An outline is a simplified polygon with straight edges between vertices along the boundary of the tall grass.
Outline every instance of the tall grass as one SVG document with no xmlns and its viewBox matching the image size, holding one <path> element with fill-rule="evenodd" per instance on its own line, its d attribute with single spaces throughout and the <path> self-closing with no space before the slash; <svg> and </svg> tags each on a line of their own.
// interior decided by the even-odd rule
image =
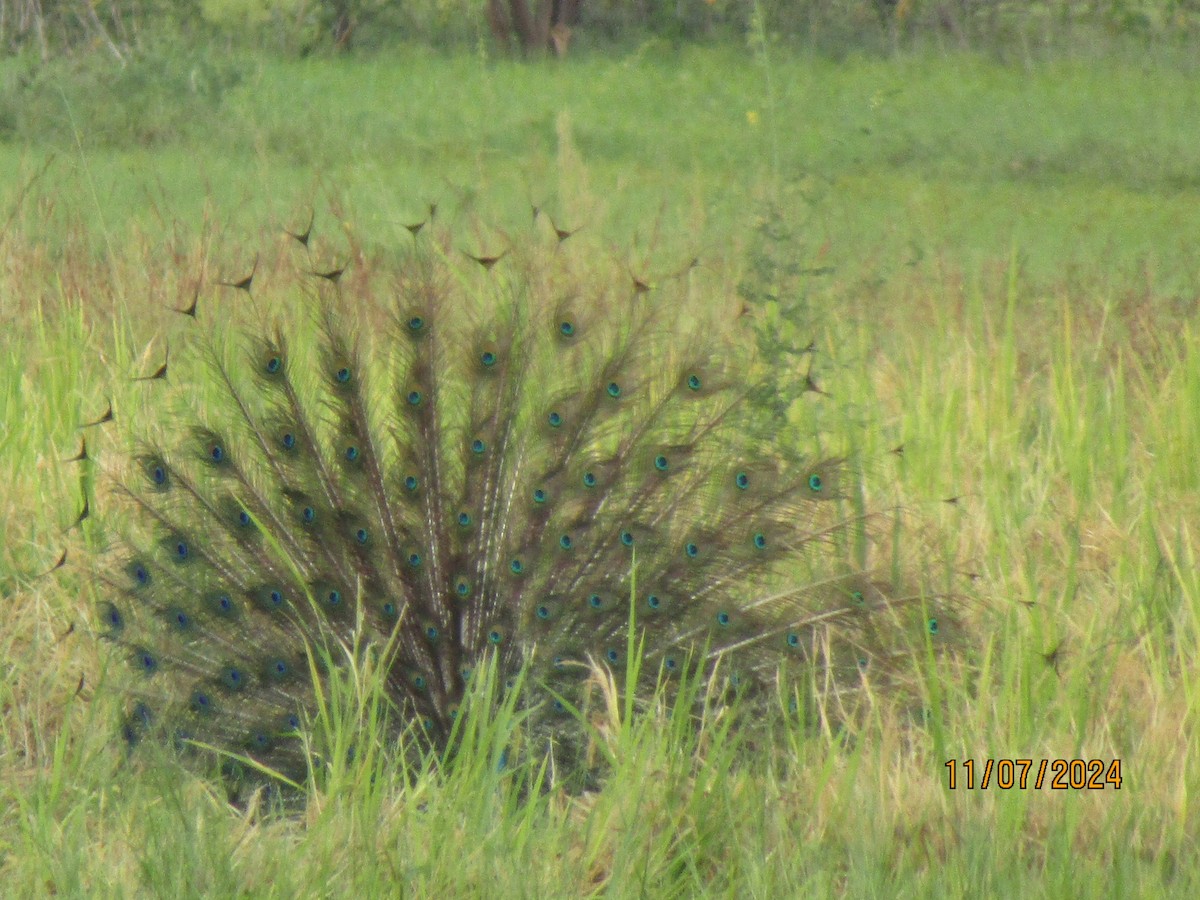
<svg viewBox="0 0 1200 900">
<path fill-rule="evenodd" d="M 398 61 L 286 62 L 250 58 L 216 103 L 144 142 L 136 129 L 104 134 L 86 98 L 103 88 L 81 80 L 43 91 L 1 148 L 0 330 L 0 660 L 0 870 L 15 894 L 94 894 L 413 895 L 883 895 L 1188 896 L 1196 889 L 1197 688 L 1200 359 L 1195 349 L 1198 113 L 1192 73 L 1157 63 L 1054 61 L 1019 72 L 967 55 L 843 63 L 771 55 L 778 163 L 765 133 L 762 70 L 731 50 L 669 52 L 652 45 L 631 56 L 528 67 L 413 51 Z M 814 340 L 813 373 L 828 397 L 783 398 L 781 435 L 802 441 L 812 420 L 788 410 L 805 403 L 827 431 L 851 436 L 868 465 L 868 493 L 909 510 L 905 537 L 953 560 L 959 590 L 976 599 L 977 669 L 931 670 L 928 720 L 886 705 L 852 734 L 795 729 L 757 746 L 720 716 L 685 734 L 663 714 L 599 719 L 612 765 L 599 792 L 539 791 L 551 773 L 497 764 L 511 719 L 485 723 L 454 766 L 411 766 L 409 756 L 354 755 L 334 777 L 314 783 L 302 815 L 274 816 L 265 797 L 230 806 L 214 781 L 121 749 L 105 652 L 92 638 L 91 585 L 75 565 L 43 577 L 65 545 L 78 554 L 122 525 L 99 507 L 83 538 L 67 529 L 79 510 L 76 426 L 112 404 L 126 423 L 152 423 L 155 397 L 128 380 L 151 369 L 190 322 L 166 308 L 186 306 L 199 282 L 202 323 L 247 322 L 241 296 L 212 287 L 246 270 L 261 247 L 260 277 L 288 295 L 285 227 L 301 227 L 315 204 L 320 260 L 382 263 L 433 199 L 470 246 L 529 238 L 528 201 L 585 230 L 578 250 L 656 280 L 701 257 L 697 289 L 801 346 Z M 1120 791 L 948 790 L 944 762 L 969 757 L 1122 759 Z"/>
</svg>

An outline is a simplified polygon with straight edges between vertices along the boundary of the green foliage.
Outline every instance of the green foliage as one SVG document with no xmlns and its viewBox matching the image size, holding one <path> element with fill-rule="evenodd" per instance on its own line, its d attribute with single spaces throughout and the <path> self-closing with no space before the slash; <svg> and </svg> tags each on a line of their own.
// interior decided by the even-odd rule
<svg viewBox="0 0 1200 900">
<path fill-rule="evenodd" d="M 446 26 L 435 16 L 422 16 L 427 6 L 443 19 L 452 16 L 459 21 L 478 17 L 467 13 L 466 0 L 450 0 L 451 9 L 446 11 L 446 0 L 438 0 L 432 5 L 418 4 L 413 8 L 387 0 L 200 0 L 203 20 L 216 34 L 238 48 L 249 49 L 265 45 L 288 55 L 306 55 L 335 48 L 394 46 L 403 35 L 416 31 L 435 43 Z"/>
<path fill-rule="evenodd" d="M 1117 34 L 1157 43 L 1188 41 L 1200 33 L 1200 4 L 1195 0 L 1052 0 L 970 3 L 953 0 L 588 0 L 580 7 L 580 22 L 574 23 L 576 47 L 601 47 L 639 42 L 651 36 L 677 43 L 737 37 L 762 29 L 771 42 L 800 44 L 840 59 L 851 53 L 887 54 L 901 47 L 928 46 L 983 49 L 1005 59 L 1042 52 L 1047 48 L 1103 47 Z M 227 44 L 246 49 L 267 47 L 296 56 L 335 48 L 394 49 L 400 42 L 415 40 L 438 47 L 474 46 L 487 39 L 488 26 L 479 0 L 112 0 L 89 4 L 85 15 L 72 3 L 28 4 L 19 15 L 0 15 L 0 44 L 12 51 L 31 49 L 43 59 L 99 49 L 115 59 L 177 39 L 216 35 Z"/>
<path fill-rule="evenodd" d="M 235 31 L 244 31 L 261 27 L 274 20 L 291 19 L 303 19 L 314 5 L 308 0 L 200 0 L 200 7 L 204 19 L 219 28 Z"/>
<path fill-rule="evenodd" d="M 321 3 L 314 0 L 199 0 L 203 21 L 218 32 L 236 40 L 239 45 L 266 40 L 285 52 L 295 53 L 311 47 L 318 41 L 322 27 Z"/>
<path fill-rule="evenodd" d="M 161 46 L 155 49 L 132 54 L 124 66 L 103 55 L 91 54 L 39 64 L 28 57 L 5 70 L 0 95 L 0 137 L 10 140 L 49 140 L 66 147 L 74 144 L 78 134 L 92 146 L 151 146 L 187 139 L 202 140 L 213 126 L 228 92 L 242 82 L 247 67 L 236 58 L 173 46 Z"/>
<path fill-rule="evenodd" d="M 785 419 L 792 403 L 804 393 L 805 376 L 818 325 L 815 319 L 806 287 L 812 271 L 802 237 L 794 221 L 776 201 L 765 201 L 754 223 L 751 241 L 747 249 L 746 269 L 737 288 L 755 327 L 759 349 L 771 362 L 775 373 L 765 387 L 754 395 L 775 421 Z"/>
<path fill-rule="evenodd" d="M 52 2 L 34 2 L 6 0 L 0 7 L 0 47 L 12 54 L 27 52 L 37 55 L 43 61 L 57 57 L 99 51 L 121 62 L 132 49 L 195 36 L 195 27 L 200 23 L 199 0 L 112 0 L 104 3 L 63 0 Z"/>
</svg>

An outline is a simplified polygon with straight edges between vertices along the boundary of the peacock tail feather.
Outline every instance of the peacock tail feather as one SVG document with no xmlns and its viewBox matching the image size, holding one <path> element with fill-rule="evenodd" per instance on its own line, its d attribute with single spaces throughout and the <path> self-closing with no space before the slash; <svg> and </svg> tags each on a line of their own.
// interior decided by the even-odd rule
<svg viewBox="0 0 1200 900">
<path fill-rule="evenodd" d="M 146 437 L 113 479 L 131 526 L 99 567 L 99 626 L 133 668 L 124 736 L 133 744 L 150 734 L 229 751 L 281 772 L 304 767 L 302 732 L 317 712 L 316 689 L 348 648 L 372 647 L 382 662 L 398 725 L 413 727 L 436 747 L 446 747 L 472 673 L 491 660 L 506 680 L 524 672 L 531 706 L 550 732 L 579 727 L 570 714 L 595 667 L 639 672 L 637 690 L 649 691 L 697 661 L 736 686 L 770 686 L 789 670 L 850 697 L 870 686 L 903 683 L 905 662 L 941 645 L 958 623 L 946 598 L 898 586 L 856 552 L 892 514 L 860 509 L 851 462 L 841 456 L 800 457 L 748 437 L 749 397 L 763 373 L 741 319 L 689 302 L 682 277 L 644 292 L 620 273 L 603 279 L 538 246 L 496 260 L 459 254 L 427 228 L 404 258 L 386 301 L 317 270 L 311 291 L 290 293 L 292 327 L 273 314 L 225 342 L 201 334 L 204 308 L 179 321 L 206 360 L 217 400 L 196 408 L 193 385 L 152 379 L 163 438 Z M 628 669 L 630 647 L 642 654 Z"/>
</svg>

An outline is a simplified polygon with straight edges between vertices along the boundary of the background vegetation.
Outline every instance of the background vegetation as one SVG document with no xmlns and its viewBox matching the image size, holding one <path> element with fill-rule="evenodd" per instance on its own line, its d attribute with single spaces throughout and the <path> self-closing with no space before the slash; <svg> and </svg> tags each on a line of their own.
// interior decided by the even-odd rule
<svg viewBox="0 0 1200 900">
<path fill-rule="evenodd" d="M 776 39 L 834 54 L 930 45 L 982 49 L 1009 56 L 1047 48 L 1061 51 L 1118 37 L 1159 44 L 1188 42 L 1200 27 L 1200 0 L 0 0 L 0 43 L 11 51 L 29 50 L 44 58 L 97 50 L 121 60 L 169 41 L 216 41 L 230 47 L 271 50 L 292 54 L 386 48 L 413 41 L 439 46 L 472 45 L 498 28 L 507 35 L 515 19 L 526 17 L 564 24 L 587 48 L 627 42 L 650 32 L 672 42 L 739 39 L 764 27 Z M 543 33 L 537 49 L 552 49 Z"/>
<path fill-rule="evenodd" d="M 847 3 L 594 3 L 566 60 L 513 61 L 498 52 L 478 11 L 449 3 L 359 4 L 354 46 L 335 52 L 324 5 L 227 3 L 104 5 L 56 4 L 1 3 L 0 35 L 13 52 L 0 66 L 0 873 L 13 895 L 587 895 L 800 895 L 1195 896 L 1198 745 L 1200 363 L 1195 334 L 1200 282 L 1200 118 L 1193 3 L 945 4 L 962 34 L 940 21 L 939 4 L 913 1 L 907 11 Z M 910 509 L 909 538 L 951 559 L 978 642 L 977 671 L 931 670 L 931 716 L 916 723 L 884 703 L 853 733 L 787 732 L 783 749 L 746 748 L 721 719 L 696 732 L 654 719 L 605 723 L 614 771 L 599 794 L 529 791 L 538 774 L 496 765 L 509 723 L 501 713 L 473 751 L 439 774 L 366 758 L 332 771 L 300 816 L 273 818 L 255 800 L 235 809 L 211 783 L 123 753 L 104 649 L 93 640 L 92 589 L 81 566 L 49 571 L 65 546 L 77 561 L 115 525 L 101 507 L 85 534 L 67 530 L 79 510 L 76 427 L 113 402 L 125 421 L 151 423 L 154 397 L 128 380 L 153 368 L 191 322 L 172 312 L 198 295 L 205 328 L 245 321 L 238 296 L 216 286 L 258 265 L 263 290 L 285 299 L 299 290 L 289 237 L 316 210 L 317 260 L 352 263 L 346 278 L 380 264 L 433 202 L 471 248 L 554 240 L 529 222 L 530 202 L 582 233 L 563 246 L 607 277 L 624 270 L 657 282 L 699 257 L 698 290 L 733 313 L 746 303 L 777 373 L 778 441 L 852 443 L 867 463 L 870 497 Z M 966 758 L 1121 758 L 1124 780 L 1119 791 L 949 790 L 944 762 Z M 41 12 L 43 33 L 18 25 L 21 6 Z M 825 397 L 802 392 L 809 359 Z"/>
</svg>

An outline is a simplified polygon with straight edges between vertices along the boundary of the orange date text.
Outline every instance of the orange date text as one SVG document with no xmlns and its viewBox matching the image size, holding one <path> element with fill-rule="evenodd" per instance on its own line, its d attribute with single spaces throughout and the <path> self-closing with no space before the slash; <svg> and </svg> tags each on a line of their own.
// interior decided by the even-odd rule
<svg viewBox="0 0 1200 900">
<path fill-rule="evenodd" d="M 1049 788 L 1053 790 L 1079 790 L 1120 789 L 1122 781 L 1121 760 L 1045 759 L 1010 759 L 988 758 L 983 760 L 965 759 L 951 759 L 945 763 L 949 789 L 982 789 L 1021 790 Z"/>
</svg>

